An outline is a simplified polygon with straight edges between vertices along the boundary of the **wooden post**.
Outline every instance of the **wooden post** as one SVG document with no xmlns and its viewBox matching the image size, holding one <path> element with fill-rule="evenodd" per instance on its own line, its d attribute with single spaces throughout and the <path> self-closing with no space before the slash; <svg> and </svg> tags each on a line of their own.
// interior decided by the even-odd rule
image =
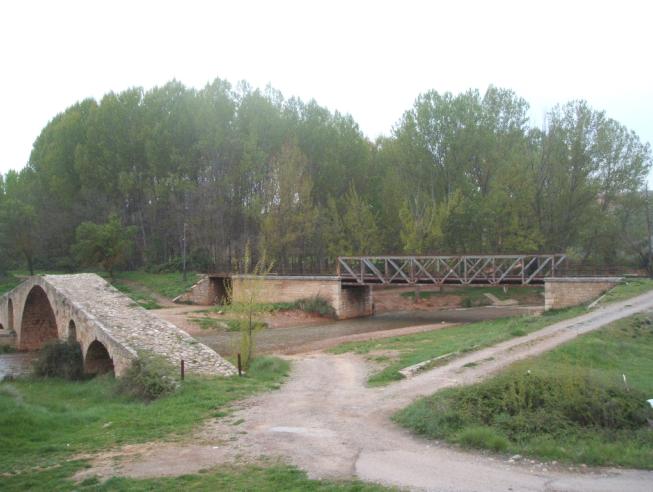
<svg viewBox="0 0 653 492">
<path fill-rule="evenodd" d="M 184 380 L 185 376 L 185 361 L 182 359 L 181 358 L 180 373 L 181 380 Z"/>
<path fill-rule="evenodd" d="M 242 368 L 241 357 L 241 353 L 238 353 L 237 356 L 237 362 L 238 372 L 239 376 L 242 376 Z"/>
</svg>

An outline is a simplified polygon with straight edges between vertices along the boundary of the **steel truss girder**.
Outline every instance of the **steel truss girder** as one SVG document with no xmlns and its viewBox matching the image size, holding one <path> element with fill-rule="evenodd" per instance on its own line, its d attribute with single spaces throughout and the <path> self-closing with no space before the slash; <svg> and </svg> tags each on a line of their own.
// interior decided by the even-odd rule
<svg viewBox="0 0 653 492">
<path fill-rule="evenodd" d="M 344 283 L 353 283 L 362 285 L 375 284 L 402 284 L 406 285 L 423 284 L 458 284 L 462 285 L 475 284 L 525 284 L 542 283 L 545 278 L 555 277 L 566 257 L 562 254 L 540 254 L 532 255 L 469 255 L 447 256 L 362 256 L 338 257 L 337 266 L 337 274 Z"/>
</svg>

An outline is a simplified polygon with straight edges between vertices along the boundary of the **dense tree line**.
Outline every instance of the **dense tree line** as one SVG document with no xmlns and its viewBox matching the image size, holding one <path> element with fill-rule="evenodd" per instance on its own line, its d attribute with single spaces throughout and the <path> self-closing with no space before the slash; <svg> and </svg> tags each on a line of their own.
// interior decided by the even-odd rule
<svg viewBox="0 0 653 492">
<path fill-rule="evenodd" d="M 651 163 L 651 148 L 625 127 L 579 100 L 552 108 L 542 129 L 529 125 L 527 102 L 509 90 L 491 87 L 483 94 L 474 89 L 460 94 L 423 93 L 397 123 L 390 136 L 369 142 L 351 117 L 295 98 L 285 100 L 275 89 L 258 90 L 217 79 L 199 91 L 175 81 L 148 91 L 137 88 L 79 102 L 51 120 L 35 141 L 28 165 L 19 172 L 10 172 L 0 180 L 0 242 L 12 258 L 20 258 L 30 266 L 75 269 L 74 247 L 78 225 L 116 220 L 133 232 L 134 246 L 128 259 L 129 267 L 178 266 L 185 245 L 193 268 L 225 270 L 237 265 L 249 243 L 254 252 L 276 259 L 277 271 L 328 271 L 336 255 L 357 254 L 418 253 L 567 252 L 580 260 L 646 266 L 648 262 L 647 201 L 643 188 Z"/>
</svg>

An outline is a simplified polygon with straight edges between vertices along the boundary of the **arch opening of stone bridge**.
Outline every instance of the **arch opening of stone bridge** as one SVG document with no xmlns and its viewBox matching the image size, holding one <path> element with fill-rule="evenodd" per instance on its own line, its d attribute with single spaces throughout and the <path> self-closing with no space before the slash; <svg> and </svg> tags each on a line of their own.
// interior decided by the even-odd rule
<svg viewBox="0 0 653 492">
<path fill-rule="evenodd" d="M 58 332 L 56 318 L 52 307 L 45 291 L 37 285 L 32 288 L 27 297 L 23 311 L 20 330 L 19 348 L 23 350 L 36 350 L 41 348 L 47 341 L 58 338 Z"/>
<path fill-rule="evenodd" d="M 114 365 L 113 360 L 104 344 L 95 339 L 89 346 L 84 357 L 84 372 L 88 374 L 95 375 L 110 373 L 114 373 Z"/>
</svg>

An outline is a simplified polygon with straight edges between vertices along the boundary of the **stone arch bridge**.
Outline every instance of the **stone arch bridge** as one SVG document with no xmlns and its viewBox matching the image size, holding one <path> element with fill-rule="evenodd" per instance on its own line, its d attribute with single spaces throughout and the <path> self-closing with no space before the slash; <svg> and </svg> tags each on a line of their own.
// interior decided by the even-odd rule
<svg viewBox="0 0 653 492">
<path fill-rule="evenodd" d="M 73 275 L 48 275 L 31 277 L 9 292 L 0 297 L 0 330 L 16 333 L 16 345 L 19 350 L 37 350 L 46 342 L 53 339 L 74 339 L 80 343 L 84 360 L 84 368 L 87 373 L 99 373 L 114 371 L 117 376 L 123 375 L 141 351 L 148 351 L 162 356 L 177 366 L 183 358 L 187 371 L 207 375 L 232 375 L 236 372 L 234 367 L 211 349 L 170 323 L 155 316 L 139 306 L 96 274 L 77 274 Z"/>
</svg>

